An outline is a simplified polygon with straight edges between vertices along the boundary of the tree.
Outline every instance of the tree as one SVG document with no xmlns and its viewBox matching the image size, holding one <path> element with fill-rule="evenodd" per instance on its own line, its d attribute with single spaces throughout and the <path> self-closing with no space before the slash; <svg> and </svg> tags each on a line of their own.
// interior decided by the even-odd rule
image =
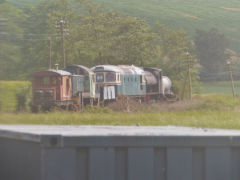
<svg viewBox="0 0 240 180">
<path fill-rule="evenodd" d="M 199 80 L 198 72 L 198 68 L 197 66 L 198 60 L 194 54 L 192 49 L 192 45 L 190 40 L 185 31 L 181 29 L 175 30 L 170 29 L 159 23 L 157 23 L 155 29 L 159 36 L 159 40 L 162 52 L 162 60 L 157 62 L 159 67 L 163 69 L 163 73 L 168 75 L 171 79 L 173 81 L 175 93 L 181 96 L 181 94 L 188 94 L 182 91 L 188 91 L 188 89 L 183 87 L 187 85 L 186 84 L 188 76 L 188 71 L 190 68 L 192 83 L 195 88 L 198 88 L 198 78 Z"/>
<path fill-rule="evenodd" d="M 132 17 L 126 16 L 128 17 L 120 16 L 116 11 L 107 11 L 99 5 L 86 0 L 83 14 L 80 14 L 79 21 L 79 27 L 74 29 L 78 30 L 76 31 L 74 39 L 78 39 L 77 40 L 74 46 L 79 48 L 78 51 L 83 63 L 90 63 L 87 65 L 106 64 L 133 64 L 142 66 L 148 64 L 152 60 L 155 55 L 155 42 L 156 38 L 149 25 L 144 21 L 138 18 Z M 88 60 L 82 60 L 88 57 Z"/>
<path fill-rule="evenodd" d="M 225 52 L 225 51 L 228 46 L 228 42 L 225 36 L 218 31 L 217 29 L 213 28 L 207 31 L 201 30 L 196 30 L 195 43 L 196 48 L 196 52 L 200 61 L 202 68 L 201 72 L 202 76 L 201 77 L 205 74 L 213 73 L 217 73 L 222 71 L 225 65 L 228 58 L 228 56 Z"/>
<path fill-rule="evenodd" d="M 20 22 L 24 16 L 21 10 L 18 9 L 9 3 L 7 2 L 1 1 L 0 4 L 0 80 L 18 79 L 20 77 L 18 76 L 19 70 L 18 68 L 21 63 L 21 42 L 20 40 L 22 31 L 23 31 L 21 27 L 20 26 Z"/>
<path fill-rule="evenodd" d="M 24 23 L 25 27 L 24 31 L 25 39 L 27 39 L 22 47 L 22 55 L 23 63 L 21 67 L 23 76 L 30 78 L 32 72 L 48 68 L 48 38 L 51 37 L 52 39 L 52 54 L 53 64 L 57 63 L 62 65 L 61 57 L 62 53 L 61 46 L 61 34 L 58 28 L 56 28 L 56 22 L 60 20 L 60 19 L 64 19 L 70 28 L 72 26 L 76 12 L 72 7 L 71 0 L 51 0 L 47 1 L 42 1 L 38 5 L 30 7 L 25 7 L 24 11 L 27 17 Z M 66 45 L 66 52 L 70 51 L 70 53 L 66 53 L 66 59 L 71 58 L 71 46 Z M 64 33 L 64 38 L 67 39 L 67 33 Z"/>
</svg>

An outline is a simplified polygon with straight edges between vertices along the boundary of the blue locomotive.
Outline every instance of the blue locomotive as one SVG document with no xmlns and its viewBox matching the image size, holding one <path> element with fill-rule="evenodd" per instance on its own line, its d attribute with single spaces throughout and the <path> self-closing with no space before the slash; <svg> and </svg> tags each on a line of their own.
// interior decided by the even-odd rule
<svg viewBox="0 0 240 180">
<path fill-rule="evenodd" d="M 119 97 L 125 96 L 143 100 L 148 101 L 152 99 L 157 100 L 173 94 L 171 90 L 172 85 L 170 80 L 167 76 L 162 76 L 162 70 L 155 68 L 143 68 L 137 67 L 133 65 L 129 66 L 125 65 L 120 65 L 116 66 L 110 65 L 99 65 L 90 69 L 95 73 L 96 81 L 96 92 L 100 94 L 100 100 L 107 100 L 116 99 Z"/>
</svg>

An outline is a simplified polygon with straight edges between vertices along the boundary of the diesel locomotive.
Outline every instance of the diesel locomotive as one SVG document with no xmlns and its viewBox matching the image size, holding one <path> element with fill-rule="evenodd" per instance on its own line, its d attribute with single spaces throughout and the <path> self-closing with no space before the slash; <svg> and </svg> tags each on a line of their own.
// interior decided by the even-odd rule
<svg viewBox="0 0 240 180">
<path fill-rule="evenodd" d="M 126 65 L 101 65 L 95 66 L 90 69 L 81 65 L 72 65 L 63 70 L 55 70 L 51 69 L 43 71 L 35 72 L 33 75 L 32 83 L 33 95 L 33 101 L 32 105 L 34 112 L 40 109 L 47 110 L 53 107 L 60 107 L 64 109 L 69 109 L 76 110 L 81 108 L 85 105 L 90 105 L 99 104 L 100 101 L 109 102 L 117 100 L 122 97 L 127 97 L 142 100 L 140 101 L 159 100 L 173 95 L 171 89 L 172 85 L 171 80 L 167 77 L 162 75 L 162 70 L 155 68 L 142 68 L 131 65 L 132 66 Z"/>
</svg>

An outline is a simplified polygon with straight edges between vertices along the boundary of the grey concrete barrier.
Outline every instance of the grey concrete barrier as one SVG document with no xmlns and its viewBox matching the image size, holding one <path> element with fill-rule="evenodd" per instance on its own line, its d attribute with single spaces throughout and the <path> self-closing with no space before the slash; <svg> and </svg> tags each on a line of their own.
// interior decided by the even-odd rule
<svg viewBox="0 0 240 180">
<path fill-rule="evenodd" d="M 118 126 L 43 126 L 21 125 L 0 125 L 0 179 L 3 180 L 240 180 L 240 131 L 176 127 L 167 126 L 165 127 L 137 127 L 132 126 L 128 127 Z"/>
</svg>

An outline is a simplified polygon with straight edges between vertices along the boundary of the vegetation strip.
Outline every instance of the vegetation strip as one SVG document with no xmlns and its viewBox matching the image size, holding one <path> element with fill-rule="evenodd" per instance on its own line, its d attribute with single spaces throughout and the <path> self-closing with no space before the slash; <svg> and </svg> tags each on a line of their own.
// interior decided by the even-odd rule
<svg viewBox="0 0 240 180">
<path fill-rule="evenodd" d="M 151 113 L 80 113 L 58 112 L 43 114 L 34 114 L 26 113 L 16 114 L 4 113 L 0 113 L 0 124 L 35 124 L 58 125 L 130 125 L 153 126 L 162 126 L 166 125 L 185 126 L 212 128 L 235 129 L 240 129 L 240 120 L 238 117 L 240 116 L 240 112 L 233 112 L 225 111 L 221 112 L 217 111 L 207 112 L 191 112 L 188 111 L 184 112 L 173 112 Z"/>
</svg>

